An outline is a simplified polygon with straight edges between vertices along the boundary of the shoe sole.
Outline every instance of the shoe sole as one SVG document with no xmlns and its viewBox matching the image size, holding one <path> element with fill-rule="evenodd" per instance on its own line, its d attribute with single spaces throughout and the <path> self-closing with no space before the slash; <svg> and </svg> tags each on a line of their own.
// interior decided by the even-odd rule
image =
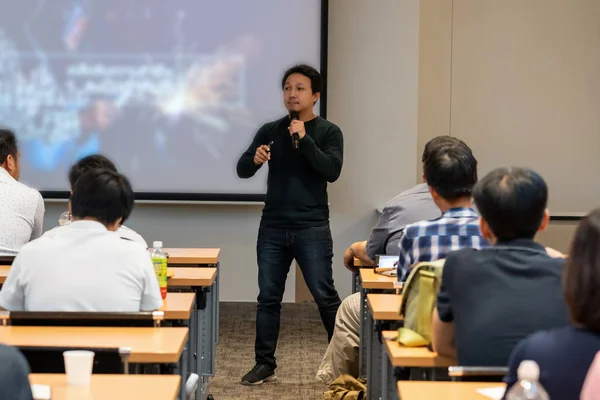
<svg viewBox="0 0 600 400">
<path fill-rule="evenodd" d="M 264 383 L 275 381 L 277 379 L 277 375 L 273 375 L 269 377 L 259 381 L 253 383 L 246 381 L 242 381 L 242 385 L 251 386 L 256 386 L 260 385 Z"/>
</svg>

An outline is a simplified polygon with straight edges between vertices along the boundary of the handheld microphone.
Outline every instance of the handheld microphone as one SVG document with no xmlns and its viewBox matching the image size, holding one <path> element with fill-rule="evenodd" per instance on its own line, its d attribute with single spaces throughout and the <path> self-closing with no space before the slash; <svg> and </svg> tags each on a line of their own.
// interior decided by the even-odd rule
<svg viewBox="0 0 600 400">
<path fill-rule="evenodd" d="M 300 148 L 299 147 L 299 134 L 297 133 L 293 133 L 292 136 L 293 147 L 296 149 Z M 299 120 L 299 114 L 297 111 L 294 111 L 290 112 L 290 121 Z"/>
</svg>

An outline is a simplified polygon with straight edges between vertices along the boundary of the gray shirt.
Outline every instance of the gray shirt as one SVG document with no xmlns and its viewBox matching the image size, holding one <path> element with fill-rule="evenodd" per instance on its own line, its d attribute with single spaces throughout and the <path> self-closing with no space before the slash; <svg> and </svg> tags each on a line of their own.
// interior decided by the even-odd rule
<svg viewBox="0 0 600 400">
<path fill-rule="evenodd" d="M 369 257 L 374 260 L 376 255 L 381 254 L 388 254 L 395 255 L 399 253 L 398 245 L 400 241 L 404 228 L 409 224 L 425 220 L 429 220 L 437 218 L 442 214 L 439 209 L 434 203 L 428 188 L 427 184 L 418 184 L 412 188 L 403 192 L 390 201 L 385 207 L 375 226 L 367 243 L 366 251 Z"/>
</svg>

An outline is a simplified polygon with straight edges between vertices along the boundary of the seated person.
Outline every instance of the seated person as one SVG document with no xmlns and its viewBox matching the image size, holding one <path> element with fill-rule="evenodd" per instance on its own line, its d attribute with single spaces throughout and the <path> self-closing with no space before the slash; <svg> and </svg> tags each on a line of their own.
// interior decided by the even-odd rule
<svg viewBox="0 0 600 400">
<path fill-rule="evenodd" d="M 354 271 L 354 257 L 358 258 L 364 266 L 375 266 L 375 256 L 385 254 L 398 255 L 398 245 L 405 227 L 409 224 L 420 221 L 433 219 L 440 216 L 440 210 L 433 201 L 427 183 L 421 183 L 408 190 L 402 192 L 387 204 L 372 231 L 368 241 L 354 242 L 344 253 L 344 263 L 347 269 Z M 444 143 L 452 144 L 459 140 L 450 136 L 440 136 L 431 140 L 426 144 L 422 157 L 423 164 L 429 156 L 432 150 Z"/>
<path fill-rule="evenodd" d="M 457 357 L 458 364 L 464 366 L 505 366 L 512 350 L 519 340 L 538 330 L 567 325 L 568 320 L 561 290 L 561 276 L 565 259 L 551 257 L 543 246 L 533 241 L 536 233 L 545 229 L 549 221 L 549 214 L 547 208 L 547 187 L 542 177 L 533 171 L 521 168 L 500 168 L 491 172 L 478 182 L 473 191 L 474 202 L 481 215 L 480 226 L 482 235 L 494 246 L 478 250 L 466 248 L 447 255 L 440 290 L 437 297 L 437 306 L 433 316 L 433 348 L 441 355 Z"/>
<path fill-rule="evenodd" d="M 106 169 L 114 172 L 118 172 L 114 163 L 104 156 L 100 155 L 90 155 L 81 159 L 70 168 L 68 176 L 70 184 L 72 190 L 77 180 L 86 172 L 92 169 Z M 141 244 L 146 248 L 148 247 L 147 243 L 143 237 L 133 230 L 122 224 L 117 230 L 117 234 L 123 239 L 130 240 Z"/>
<path fill-rule="evenodd" d="M 426 146 L 423 158 L 424 179 L 427 183 L 431 195 L 442 216 L 433 220 L 420 222 L 406 226 L 400 244 L 402 261 L 408 266 L 421 261 L 430 261 L 442 258 L 450 251 L 458 249 L 462 246 L 473 246 L 478 247 L 485 244 L 478 230 L 478 214 L 471 208 L 470 192 L 477 179 L 477 162 L 468 146 L 458 139 L 450 137 L 444 139 L 434 138 Z M 358 359 L 360 336 L 360 294 L 356 293 L 343 300 L 337 313 L 334 334 L 317 373 L 317 378 L 328 384 L 343 374 L 358 375 Z M 429 248 L 425 246 L 435 242 L 441 245 Z"/>
<path fill-rule="evenodd" d="M 24 356 L 16 348 L 7 346 L 0 344 L 0 399 L 23 400 L 32 400 L 32 394 L 29 379 L 30 368 Z"/>
<path fill-rule="evenodd" d="M 20 173 L 19 155 L 16 138 L 13 132 L 0 128 L 0 256 L 12 256 L 17 254 L 23 245 L 40 236 L 42 232 L 45 208 L 43 199 L 39 192 L 23 184 L 18 181 Z"/>
<path fill-rule="evenodd" d="M 591 364 L 600 348 L 600 271 L 600 209 L 591 212 L 582 220 L 575 234 L 563 272 L 562 290 L 572 323 L 567 326 L 536 333 L 520 342 L 514 350 L 508 363 L 510 371 L 505 379 L 509 388 L 517 381 L 517 368 L 522 360 L 534 360 L 540 365 L 540 381 L 552 399 L 579 399 L 583 384 Z M 543 290 L 543 301 L 547 304 L 552 297 L 550 289 L 546 286 Z M 545 306 L 544 313 L 550 317 L 553 312 L 551 308 Z M 523 313 L 521 305 L 516 316 L 521 321 Z"/>
<path fill-rule="evenodd" d="M 47 233 L 38 239 L 24 246 L 15 259 L 0 293 L 0 307 L 12 311 L 73 311 L 132 312 L 157 310 L 162 304 L 161 295 L 151 260 L 146 249 L 134 242 L 122 240 L 115 231 L 129 216 L 133 207 L 134 196 L 130 183 L 124 176 L 109 170 L 93 169 L 82 175 L 76 182 L 69 206 L 74 219 L 72 223 Z"/>
</svg>

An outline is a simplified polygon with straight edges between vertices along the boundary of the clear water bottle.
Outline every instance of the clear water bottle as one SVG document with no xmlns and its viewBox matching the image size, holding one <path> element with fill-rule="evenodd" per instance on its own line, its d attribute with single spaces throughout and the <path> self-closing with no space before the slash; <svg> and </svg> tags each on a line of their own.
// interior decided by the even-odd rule
<svg viewBox="0 0 600 400">
<path fill-rule="evenodd" d="M 549 400 L 548 394 L 539 382 L 539 378 L 540 372 L 538 364 L 534 361 L 528 360 L 523 360 L 519 366 L 517 372 L 518 378 L 518 382 L 513 385 L 508 391 L 506 395 L 506 400 Z"/>
<path fill-rule="evenodd" d="M 58 222 L 59 225 L 62 226 L 70 224 L 72 220 L 72 216 L 70 212 L 68 211 L 64 211 L 60 216 Z"/>
<path fill-rule="evenodd" d="M 159 285 L 162 298 L 165 299 L 167 294 L 167 258 L 165 254 L 162 249 L 163 245 L 162 241 L 153 241 L 153 248 L 151 254 L 152 261 L 156 275 Z"/>
</svg>

